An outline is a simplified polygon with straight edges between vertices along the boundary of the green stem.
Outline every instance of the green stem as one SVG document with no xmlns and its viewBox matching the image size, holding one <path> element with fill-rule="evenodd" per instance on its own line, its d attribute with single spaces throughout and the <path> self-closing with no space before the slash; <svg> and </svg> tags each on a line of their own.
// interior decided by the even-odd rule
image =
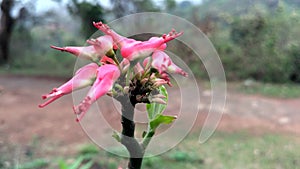
<svg viewBox="0 0 300 169">
<path fill-rule="evenodd" d="M 150 126 L 148 126 L 148 130 L 141 143 L 142 147 L 143 147 L 143 151 L 145 151 L 151 140 L 155 133 L 156 132 L 150 129 Z"/>
</svg>

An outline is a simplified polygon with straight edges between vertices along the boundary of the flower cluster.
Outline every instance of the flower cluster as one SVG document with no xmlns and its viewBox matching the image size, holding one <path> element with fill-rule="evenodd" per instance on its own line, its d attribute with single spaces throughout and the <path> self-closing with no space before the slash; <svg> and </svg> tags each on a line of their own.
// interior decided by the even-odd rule
<svg viewBox="0 0 300 169">
<path fill-rule="evenodd" d="M 84 66 L 75 73 L 74 77 L 60 87 L 54 89 L 48 94 L 42 96 L 43 99 L 50 99 L 38 106 L 42 108 L 61 97 L 74 91 L 85 87 L 92 86 L 83 101 L 78 105 L 73 107 L 75 114 L 77 114 L 77 121 L 80 121 L 91 105 L 99 98 L 106 94 L 117 99 L 121 96 L 127 95 L 134 98 L 135 102 L 140 103 L 149 103 L 153 102 L 164 103 L 163 96 L 153 91 L 163 84 L 171 85 L 169 75 L 169 73 L 177 73 L 187 77 L 187 73 L 173 63 L 169 56 L 164 51 L 166 48 L 166 43 L 174 39 L 183 34 L 182 32 L 178 33 L 174 30 L 167 34 L 165 34 L 160 37 L 153 37 L 146 41 L 139 41 L 119 35 L 105 24 L 101 22 L 93 23 L 93 25 L 106 35 L 93 39 L 87 40 L 88 46 L 80 47 L 71 46 L 61 47 L 51 46 L 51 48 L 61 51 L 70 53 L 78 57 L 89 60 L 93 63 Z M 122 60 L 118 60 L 116 54 L 119 49 Z"/>
</svg>

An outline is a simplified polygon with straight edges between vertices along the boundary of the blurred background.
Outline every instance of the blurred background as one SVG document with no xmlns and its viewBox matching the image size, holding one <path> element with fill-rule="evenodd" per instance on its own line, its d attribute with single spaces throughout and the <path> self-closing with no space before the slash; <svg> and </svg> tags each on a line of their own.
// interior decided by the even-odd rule
<svg viewBox="0 0 300 169">
<path fill-rule="evenodd" d="M 199 28 L 209 39 L 217 50 L 224 67 L 228 84 L 228 97 L 224 115 L 217 132 L 207 143 L 199 145 L 198 141 L 199 125 L 194 130 L 181 144 L 171 151 L 161 156 L 145 159 L 144 168 L 180 168 L 187 167 L 192 169 L 209 168 L 215 169 L 222 168 L 267 168 L 285 169 L 300 168 L 300 127 L 298 123 L 300 119 L 299 109 L 300 101 L 300 0 L 249 0 L 245 1 L 229 0 L 118 0 L 0 0 L 0 97 L 2 101 L 0 105 L 0 168 L 74 168 L 85 165 L 94 169 L 109 169 L 126 165 L 126 160 L 100 150 L 90 142 L 78 125 L 73 119 L 71 97 L 68 96 L 61 101 L 49 106 L 48 110 L 42 110 L 35 107 L 41 102 L 40 95 L 46 93 L 72 76 L 76 58 L 49 48 L 50 45 L 63 46 L 81 46 L 97 30 L 92 26 L 93 21 L 101 21 L 107 23 L 123 16 L 139 12 L 161 12 L 168 13 L 185 18 Z M 205 100 L 209 101 L 210 87 L 207 75 L 204 66 L 199 66 L 190 56 L 194 53 L 188 48 L 183 48 L 178 55 L 187 57 L 182 58 L 190 67 L 198 79 L 204 84 L 201 90 Z M 199 117 L 198 122 L 202 123 L 204 117 Z M 203 108 L 204 113 L 208 108 Z"/>
</svg>

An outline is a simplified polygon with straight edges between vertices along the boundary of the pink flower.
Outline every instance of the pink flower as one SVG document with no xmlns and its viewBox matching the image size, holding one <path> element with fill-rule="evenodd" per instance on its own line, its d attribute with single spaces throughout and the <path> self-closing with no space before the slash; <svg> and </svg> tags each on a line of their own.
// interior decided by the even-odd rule
<svg viewBox="0 0 300 169">
<path fill-rule="evenodd" d="M 86 97 L 79 105 L 73 108 L 75 113 L 76 114 L 80 116 L 77 119 L 79 122 L 88 110 L 91 104 L 93 103 L 99 98 L 104 95 L 112 89 L 114 83 L 120 75 L 120 71 L 118 67 L 116 65 L 110 64 L 105 64 L 97 69 L 97 76 L 96 80 L 91 88 L 88 93 Z"/>
<path fill-rule="evenodd" d="M 96 62 L 97 62 L 108 52 L 113 49 L 113 40 L 111 36 L 107 35 L 103 36 L 101 36 L 96 39 L 87 40 L 87 43 L 91 45 L 83 47 L 68 46 L 66 47 L 61 47 L 51 46 L 51 48 L 65 52 L 68 52 L 78 57 L 90 60 Z"/>
<path fill-rule="evenodd" d="M 58 88 L 54 88 L 50 93 L 42 96 L 43 99 L 52 98 L 50 99 L 44 103 L 39 105 L 40 108 L 44 107 L 56 100 L 64 95 L 68 94 L 75 90 L 76 90 L 92 85 L 96 77 L 97 70 L 98 66 L 96 63 L 91 63 L 87 65 L 78 70 L 75 74 L 74 77 L 64 84 Z"/>
<path fill-rule="evenodd" d="M 152 64 L 151 62 L 152 67 L 156 68 L 159 72 L 161 75 L 164 72 L 169 71 L 167 72 L 181 74 L 183 76 L 187 76 L 188 74 L 172 62 L 171 58 L 164 52 L 158 50 L 154 52 L 152 56 Z"/>
<path fill-rule="evenodd" d="M 183 34 L 183 32 L 178 33 L 174 30 L 171 31 L 168 35 L 164 35 L 161 37 L 153 37 L 151 38 L 147 41 L 136 41 L 136 40 L 124 37 L 118 34 L 112 30 L 105 24 L 101 22 L 97 22 L 96 24 L 94 21 L 93 25 L 104 33 L 111 36 L 113 38 L 114 42 L 118 44 L 121 48 L 121 55 L 131 61 L 139 58 L 143 58 L 150 55 L 150 54 L 156 50 L 164 50 L 166 47 L 166 43 L 169 41 L 174 39 L 179 36 Z"/>
</svg>

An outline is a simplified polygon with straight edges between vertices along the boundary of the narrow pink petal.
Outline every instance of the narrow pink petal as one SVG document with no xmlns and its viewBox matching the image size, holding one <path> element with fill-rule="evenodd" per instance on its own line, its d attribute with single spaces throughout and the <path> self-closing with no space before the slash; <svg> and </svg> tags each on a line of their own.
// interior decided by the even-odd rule
<svg viewBox="0 0 300 169">
<path fill-rule="evenodd" d="M 107 35 L 109 35 L 113 38 L 114 42 L 121 46 L 121 55 L 125 58 L 129 59 L 130 61 L 134 60 L 138 58 L 142 58 L 148 56 L 153 52 L 156 50 L 164 50 L 166 47 L 166 42 L 167 42 L 174 39 L 183 34 L 183 32 L 178 33 L 173 29 L 168 35 L 164 35 L 161 37 L 153 37 L 148 40 L 143 42 L 128 38 L 122 36 L 113 31 L 108 25 L 104 24 L 101 22 L 93 22 L 94 26 L 98 29 L 100 30 Z"/>
<path fill-rule="evenodd" d="M 62 51 L 63 52 L 67 52 L 72 54 L 76 56 L 79 56 L 80 54 L 83 49 L 83 47 L 68 47 L 70 46 L 66 47 L 61 47 L 53 46 L 54 45 L 50 46 L 51 48 Z"/>
<path fill-rule="evenodd" d="M 154 52 L 152 56 L 153 61 L 152 62 L 152 67 L 156 68 L 159 72 L 160 73 L 167 71 L 168 67 L 170 66 L 172 62 L 170 58 L 165 52 L 157 50 L 157 51 Z"/>
<path fill-rule="evenodd" d="M 161 36 L 163 37 L 165 43 L 166 43 L 182 35 L 183 33 L 184 32 L 179 32 L 179 33 L 174 30 L 176 29 L 172 29 L 172 31 L 171 31 L 166 35 Z"/>
<path fill-rule="evenodd" d="M 109 50 L 113 49 L 113 41 L 112 37 L 108 35 L 103 35 L 105 36 L 101 36 L 95 39 L 93 39 L 87 40 L 87 44 L 88 43 L 94 47 L 97 54 L 101 56 L 105 55 Z"/>
<path fill-rule="evenodd" d="M 121 47 L 121 55 L 125 58 L 129 59 L 130 60 L 134 60 L 138 58 L 142 58 L 148 56 L 153 52 L 161 47 L 164 43 L 164 39 L 162 38 L 155 38 L 150 41 L 150 40 L 142 42 L 140 41 L 135 41 L 127 44 Z"/>
<path fill-rule="evenodd" d="M 42 108 L 46 106 L 59 98 L 63 96 L 63 94 L 59 95 L 57 95 L 53 97 L 47 101 L 42 104 L 39 105 L 39 108 Z"/>
<path fill-rule="evenodd" d="M 106 94 L 112 87 L 114 82 L 120 75 L 120 71 L 119 68 L 115 65 L 107 64 L 98 68 L 98 71 L 97 78 L 92 87 L 88 93 L 88 95 L 92 100 L 93 102 L 99 98 L 100 97 Z"/>
<path fill-rule="evenodd" d="M 166 49 L 167 45 L 168 44 L 164 43 L 162 45 L 157 48 L 157 50 L 162 50 L 162 51 Z M 155 41 L 161 38 L 159 37 L 152 37 L 147 41 L 151 42 Z"/>
<path fill-rule="evenodd" d="M 103 36 L 101 36 L 96 39 L 93 39 L 87 40 L 87 43 L 91 45 L 87 46 L 80 47 L 74 46 L 61 47 L 51 46 L 51 48 L 65 52 L 68 52 L 78 57 L 94 61 L 95 62 L 99 61 L 101 58 L 101 57 L 105 55 L 108 51 L 113 49 L 113 39 L 111 36 L 107 35 Z"/>
<path fill-rule="evenodd" d="M 93 103 L 99 98 L 109 92 L 113 86 L 113 85 L 116 80 L 120 75 L 120 73 L 119 68 L 115 65 L 109 64 L 107 64 L 102 66 L 97 69 L 98 73 L 97 74 L 97 78 L 93 85 L 89 91 L 86 98 L 77 106 L 73 107 L 75 114 L 79 115 L 76 121 L 80 121 L 87 112 L 91 105 Z"/>
<path fill-rule="evenodd" d="M 168 67 L 168 71 L 170 72 L 179 74 L 186 77 L 188 76 L 188 73 L 187 73 L 180 68 L 176 65 L 173 63 Z"/>
<path fill-rule="evenodd" d="M 63 52 L 67 52 L 72 54 L 78 57 L 85 59 L 92 60 L 92 61 L 96 60 L 100 57 L 94 47 L 94 46 L 91 45 L 91 46 L 80 47 L 74 46 L 61 47 L 51 46 L 51 48 L 62 51 Z"/>
<path fill-rule="evenodd" d="M 104 24 L 101 22 L 93 22 L 93 25 L 98 29 L 104 33 L 104 34 L 109 35 L 113 38 L 114 42 L 118 44 L 121 43 L 122 43 L 123 40 L 128 38 L 122 36 L 118 34 L 114 31 L 111 29 L 110 28 L 108 25 Z"/>
<path fill-rule="evenodd" d="M 43 99 L 52 98 L 43 104 L 39 105 L 39 107 L 44 107 L 49 104 L 56 100 L 64 95 L 71 93 L 72 91 L 80 89 L 88 86 L 92 84 L 96 76 L 98 65 L 94 63 L 91 63 L 87 65 L 78 70 L 75 74 L 74 77 L 59 87 L 58 88 L 54 88 L 50 93 L 42 96 Z"/>
<path fill-rule="evenodd" d="M 152 62 L 152 67 L 158 69 L 159 73 L 161 73 L 167 71 L 171 73 L 176 73 L 182 75 L 186 77 L 188 76 L 188 74 L 172 62 L 171 58 L 164 52 L 158 50 L 154 52 L 152 56 L 153 61 Z"/>
</svg>

